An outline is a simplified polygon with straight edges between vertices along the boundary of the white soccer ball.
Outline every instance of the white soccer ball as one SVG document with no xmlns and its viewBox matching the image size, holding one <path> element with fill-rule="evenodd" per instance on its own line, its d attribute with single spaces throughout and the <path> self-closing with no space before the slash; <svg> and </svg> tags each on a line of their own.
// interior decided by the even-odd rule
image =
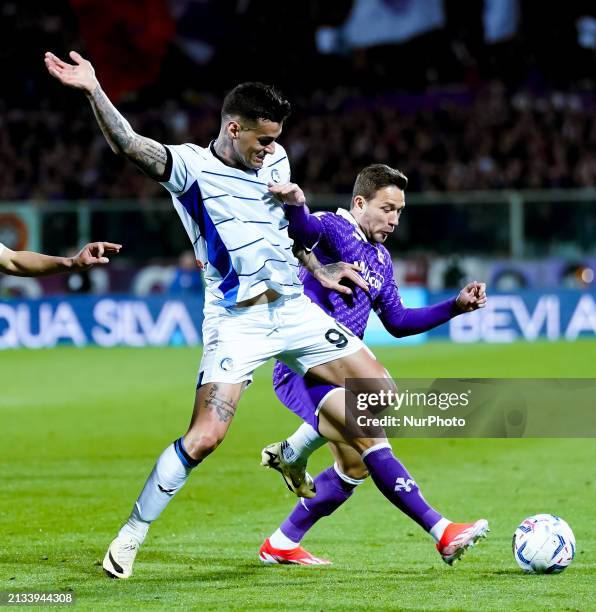
<svg viewBox="0 0 596 612">
<path fill-rule="evenodd" d="M 517 528 L 513 536 L 513 553 L 516 561 L 520 568 L 529 573 L 560 573 L 570 564 L 574 557 L 576 544 L 574 535 L 568 523 L 556 515 L 548 514 L 538 514 L 526 518 Z"/>
</svg>

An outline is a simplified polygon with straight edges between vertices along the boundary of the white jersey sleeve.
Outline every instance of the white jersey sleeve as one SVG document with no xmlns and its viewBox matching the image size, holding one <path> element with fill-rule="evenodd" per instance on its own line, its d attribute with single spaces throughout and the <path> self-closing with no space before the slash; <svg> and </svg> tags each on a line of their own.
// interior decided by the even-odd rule
<svg viewBox="0 0 596 612">
<path fill-rule="evenodd" d="M 2 255 L 5 249 L 5 247 L 1 242 L 0 244 L 0 256 Z"/>
<path fill-rule="evenodd" d="M 168 180 L 161 183 L 173 196 L 180 195 L 186 192 L 196 177 L 192 167 L 196 166 L 197 155 L 201 156 L 204 149 L 189 143 L 179 145 L 165 145 L 171 156 L 172 160 L 172 164 L 170 176 Z"/>
</svg>

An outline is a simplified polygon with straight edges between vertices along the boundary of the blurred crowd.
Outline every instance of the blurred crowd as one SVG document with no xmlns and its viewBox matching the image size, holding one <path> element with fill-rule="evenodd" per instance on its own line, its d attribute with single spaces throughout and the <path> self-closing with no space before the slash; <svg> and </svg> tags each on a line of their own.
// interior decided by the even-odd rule
<svg viewBox="0 0 596 612">
<path fill-rule="evenodd" d="M 452 191 L 482 189 L 534 189 L 596 186 L 596 70 L 596 10 L 588 0 L 566 3 L 550 10 L 531 0 L 511 0 L 520 18 L 509 38 L 488 43 L 483 37 L 482 17 L 488 5 L 498 8 L 500 3 L 471 0 L 442 0 L 446 25 L 406 41 L 328 54 L 319 52 L 316 42 L 321 29 L 344 23 L 356 0 L 294 0 L 284 3 L 283 20 L 276 0 L 143 0 L 144 19 L 139 22 L 136 2 L 103 3 L 98 0 L 55 0 L 48 4 L 27 0 L 0 2 L 0 65 L 6 86 L 0 93 L 0 200 L 42 200 L 164 197 L 164 191 L 110 151 L 83 96 L 54 82 L 46 73 L 42 60 L 44 51 L 51 50 L 64 58 L 72 48 L 93 60 L 106 91 L 114 92 L 114 101 L 138 132 L 164 143 L 194 142 L 204 146 L 217 135 L 221 94 L 242 80 L 262 80 L 279 85 L 295 106 L 280 141 L 290 153 L 294 180 L 315 193 L 349 193 L 356 173 L 368 163 L 385 162 L 407 173 L 410 191 Z M 579 45 L 577 22 L 581 15 L 592 15 L 593 37 Z M 404 10 L 413 3 L 385 2 Z M 238 49 L 249 60 L 239 62 Z"/>
<path fill-rule="evenodd" d="M 458 90 L 457 94 L 379 97 L 363 97 L 354 91 L 317 92 L 299 101 L 280 141 L 288 151 L 293 167 L 293 179 L 314 193 L 349 193 L 356 173 L 368 163 L 383 162 L 399 168 L 410 177 L 409 191 L 452 191 L 478 189 L 596 187 L 596 124 L 593 97 L 587 94 L 509 92 L 501 81 L 492 81 L 472 90 Z M 130 198 L 164 197 L 161 188 L 110 151 L 83 96 L 67 94 L 81 103 L 65 111 L 40 103 L 36 109 L 0 108 L 0 158 L 3 170 L 0 179 L 0 200 Z M 209 96 L 169 102 L 141 112 L 133 105 L 124 105 L 123 111 L 138 132 L 162 142 L 175 144 L 190 141 L 205 146 L 218 132 L 218 100 Z"/>
</svg>

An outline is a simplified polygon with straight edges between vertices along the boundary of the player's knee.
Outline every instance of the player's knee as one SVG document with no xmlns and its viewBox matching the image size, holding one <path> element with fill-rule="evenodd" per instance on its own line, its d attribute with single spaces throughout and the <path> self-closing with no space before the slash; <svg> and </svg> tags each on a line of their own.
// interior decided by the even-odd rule
<svg viewBox="0 0 596 612">
<path fill-rule="evenodd" d="M 196 435 L 192 436 L 185 440 L 185 446 L 188 453 L 194 460 L 201 460 L 213 452 L 222 441 L 224 436 L 220 436 L 216 433 L 210 432 L 198 432 Z"/>
<path fill-rule="evenodd" d="M 355 464 L 338 462 L 337 467 L 341 473 L 343 475 L 350 479 L 357 480 L 364 480 L 369 474 L 366 467 L 363 463 Z"/>
<path fill-rule="evenodd" d="M 353 480 L 364 480 L 368 475 L 368 471 L 365 467 L 361 466 L 348 465 L 346 466 L 340 467 L 342 473 Z"/>
</svg>

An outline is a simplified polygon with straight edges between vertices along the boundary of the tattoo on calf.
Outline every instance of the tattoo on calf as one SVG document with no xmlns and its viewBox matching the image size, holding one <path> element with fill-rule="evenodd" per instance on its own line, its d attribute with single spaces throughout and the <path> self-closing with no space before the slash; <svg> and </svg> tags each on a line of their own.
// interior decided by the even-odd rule
<svg viewBox="0 0 596 612">
<path fill-rule="evenodd" d="M 218 389 L 217 385 L 213 385 L 209 392 L 205 402 L 206 406 L 215 412 L 220 422 L 229 422 L 234 416 L 236 407 L 234 403 L 225 397 L 218 394 Z"/>
</svg>

